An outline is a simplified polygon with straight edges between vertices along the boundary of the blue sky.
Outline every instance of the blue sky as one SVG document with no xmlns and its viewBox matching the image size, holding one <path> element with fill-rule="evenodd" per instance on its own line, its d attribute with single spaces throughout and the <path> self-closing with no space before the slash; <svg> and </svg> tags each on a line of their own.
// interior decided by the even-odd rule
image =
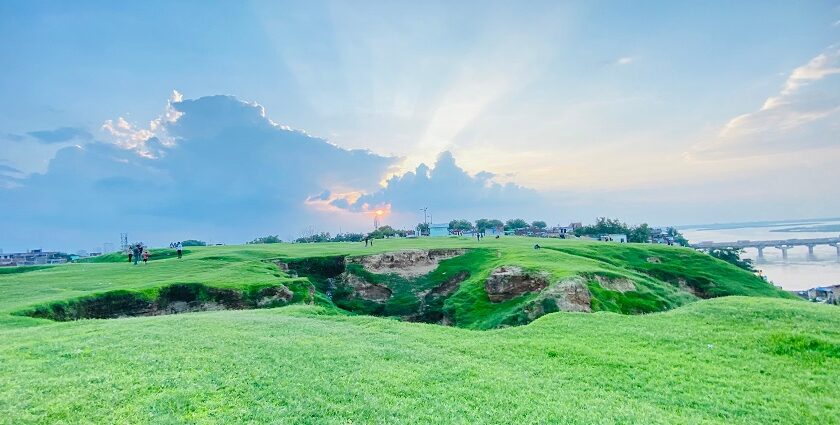
<svg viewBox="0 0 840 425">
<path fill-rule="evenodd" d="M 366 208 L 388 208 L 392 224 L 408 226 L 418 222 L 417 206 L 432 206 L 442 218 L 518 215 L 560 223 L 606 215 L 661 224 L 839 215 L 840 135 L 840 2 L 457 2 L 133 2 L 0 2 L 0 211 L 16 210 L 14 221 L 5 220 L 0 249 L 95 247 L 123 230 L 158 243 L 189 236 L 235 243 L 268 232 L 294 237 L 310 224 L 323 231 L 364 230 L 368 224 Z M 183 179 L 198 167 L 208 173 L 214 169 L 249 176 L 259 192 L 246 196 L 216 172 L 211 190 Z M 332 155 L 295 175 L 252 166 L 259 151 L 278 164 L 293 164 L 325 148 Z M 183 221 L 187 199 L 206 208 L 200 219 Z M 231 194 L 210 204 L 203 198 L 222 186 Z M 166 180 L 186 191 L 144 190 Z M 237 223 L 237 216 L 260 210 L 264 219 Z M 259 194 L 294 191 L 295 199 L 274 199 Z M 68 175 L 81 176 L 71 190 L 60 184 Z M 113 161 L 139 167 L 128 177 Z M 46 224 L 70 216 L 76 219 L 55 229 Z M 439 162 L 441 171 L 415 179 Z M 158 206 L 139 213 L 132 203 Z M 311 140 L 295 148 L 275 144 Z M 299 186 L 300 176 L 311 174 L 311 183 Z M 119 186 L 119 197 L 102 188 Z M 45 211 L 44 197 L 57 200 Z M 74 195 L 89 205 L 73 204 Z"/>
</svg>

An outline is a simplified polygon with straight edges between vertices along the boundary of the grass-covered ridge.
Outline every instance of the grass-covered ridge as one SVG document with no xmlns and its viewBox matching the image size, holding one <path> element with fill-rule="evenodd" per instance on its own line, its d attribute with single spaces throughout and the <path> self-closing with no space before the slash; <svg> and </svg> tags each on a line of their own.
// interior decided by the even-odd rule
<svg viewBox="0 0 840 425">
<path fill-rule="evenodd" d="M 132 266 L 124 256 L 114 254 L 98 258 L 95 262 L 57 266 L 0 276 L 0 314 L 16 313 L 62 320 L 89 317 L 119 317 L 118 306 L 126 303 L 141 312 L 150 309 L 142 303 L 154 303 L 152 311 L 161 312 L 169 308 L 158 300 L 161 289 L 180 285 L 200 285 L 216 291 L 228 291 L 241 300 L 233 302 L 208 299 L 226 308 L 272 307 L 282 304 L 259 302 L 253 294 L 266 288 L 286 288 L 292 295 L 285 303 L 316 303 L 331 308 L 336 306 L 355 313 L 397 317 L 406 320 L 449 323 L 462 327 L 482 329 L 525 324 L 542 314 L 555 311 L 537 291 L 500 302 L 491 302 L 485 290 L 485 282 L 494 269 L 515 265 L 531 273 L 544 273 L 555 284 L 569 278 L 582 279 L 591 295 L 591 310 L 634 314 L 669 310 L 701 298 L 729 295 L 782 296 L 787 295 L 747 272 L 690 249 L 664 246 L 552 240 L 539 240 L 542 249 L 533 249 L 534 239 L 512 237 L 479 241 L 461 238 L 377 241 L 374 248 L 352 243 L 286 244 L 193 248 L 180 260 L 172 256 L 173 250 L 154 250 L 150 264 Z M 345 265 L 345 259 L 399 251 L 408 249 L 463 249 L 463 254 L 440 262 L 436 269 L 425 275 L 404 277 L 384 272 L 372 274 L 356 264 Z M 386 301 L 375 301 L 349 296 L 350 289 L 331 279 L 344 272 L 355 275 L 367 282 L 386 288 L 391 295 Z M 605 284 L 611 281 L 621 281 L 633 289 L 620 291 Z M 120 305 L 100 305 L 96 300 L 114 301 Z M 448 281 L 452 284 L 449 291 L 441 291 Z M 290 270 L 279 269 L 277 264 L 286 264 Z"/>
</svg>

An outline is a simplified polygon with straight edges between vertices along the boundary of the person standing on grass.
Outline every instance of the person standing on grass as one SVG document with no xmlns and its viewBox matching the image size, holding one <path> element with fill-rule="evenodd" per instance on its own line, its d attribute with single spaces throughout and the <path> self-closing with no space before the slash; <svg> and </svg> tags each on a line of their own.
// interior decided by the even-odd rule
<svg viewBox="0 0 840 425">
<path fill-rule="evenodd" d="M 131 263 L 132 261 L 133 256 L 133 252 L 131 248 L 128 248 L 128 262 Z"/>
<path fill-rule="evenodd" d="M 142 247 L 141 243 L 138 243 L 133 246 L 133 264 L 136 265 L 138 264 L 142 251 Z"/>
<path fill-rule="evenodd" d="M 142 258 L 144 264 L 146 264 L 149 258 L 150 254 L 148 250 L 149 249 L 147 249 L 143 251 Z"/>
<path fill-rule="evenodd" d="M 175 246 L 175 247 L 177 251 L 177 255 L 178 259 L 181 259 L 182 257 L 182 244 L 179 240 Z"/>
</svg>

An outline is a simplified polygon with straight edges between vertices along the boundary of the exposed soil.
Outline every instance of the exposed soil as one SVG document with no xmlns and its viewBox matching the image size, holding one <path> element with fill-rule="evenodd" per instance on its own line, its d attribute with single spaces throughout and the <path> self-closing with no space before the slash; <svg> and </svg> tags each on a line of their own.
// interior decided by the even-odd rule
<svg viewBox="0 0 840 425">
<path fill-rule="evenodd" d="M 679 288 L 694 295 L 699 297 L 700 296 L 698 293 L 692 286 L 688 285 L 687 281 L 683 278 L 678 278 L 677 280 L 677 284 Z"/>
<path fill-rule="evenodd" d="M 329 256 L 325 257 L 312 257 L 300 259 L 287 259 L 274 262 L 280 270 L 292 276 L 307 276 L 322 280 L 336 277 L 343 273 L 346 269 L 346 260 L 344 256 Z"/>
<path fill-rule="evenodd" d="M 467 270 L 463 270 L 450 277 L 440 285 L 432 289 L 427 295 L 427 297 L 446 297 L 456 292 L 462 282 L 469 278 L 470 274 Z"/>
<path fill-rule="evenodd" d="M 623 293 L 630 291 L 634 291 L 637 289 L 633 281 L 627 278 L 617 278 L 596 274 L 592 276 L 599 284 L 602 288 Z"/>
<path fill-rule="evenodd" d="M 203 311 L 263 308 L 283 306 L 291 302 L 294 294 L 284 285 L 266 287 L 252 292 L 243 292 L 232 289 L 215 288 L 196 283 L 194 284 L 176 284 L 161 288 L 156 298 L 150 299 L 140 293 L 128 291 L 112 291 L 101 294 L 39 306 L 21 313 L 28 316 L 43 318 L 59 321 L 69 321 L 83 319 L 105 319 L 140 316 L 151 316 Z"/>
<path fill-rule="evenodd" d="M 559 282 L 543 292 L 541 298 L 554 301 L 560 311 L 573 312 L 591 312 L 591 294 L 582 277 L 577 276 Z"/>
<path fill-rule="evenodd" d="M 549 313 L 561 311 L 566 312 L 591 312 L 591 294 L 589 291 L 584 278 L 580 276 L 575 276 L 561 281 L 544 290 L 535 301 L 525 308 L 525 312 L 529 320 L 533 320 L 541 316 Z"/>
<path fill-rule="evenodd" d="M 450 317 L 446 316 L 443 311 L 443 305 L 445 300 L 457 291 L 462 283 L 470 277 L 470 272 L 463 270 L 452 276 L 436 287 L 418 294 L 421 302 L 417 313 L 412 315 L 404 316 L 405 320 L 416 322 L 435 323 L 448 326 L 452 325 L 452 321 Z"/>
<path fill-rule="evenodd" d="M 523 271 L 520 267 L 512 266 L 503 266 L 494 270 L 487 279 L 485 283 L 485 289 L 491 302 L 502 302 L 527 293 L 539 291 L 545 288 L 549 285 L 549 276 L 546 272 L 532 273 Z"/>
<path fill-rule="evenodd" d="M 367 272 L 378 274 L 396 274 L 403 277 L 410 278 L 425 275 L 435 270 L 441 261 L 463 255 L 466 250 L 460 249 L 434 249 L 430 250 L 409 250 L 347 258 L 347 264 L 360 264 Z"/>
<path fill-rule="evenodd" d="M 380 302 L 387 301 L 392 295 L 392 290 L 383 285 L 367 282 L 362 278 L 353 274 L 345 272 L 338 279 L 339 284 L 349 288 L 350 293 L 350 297 L 369 301 Z"/>
</svg>

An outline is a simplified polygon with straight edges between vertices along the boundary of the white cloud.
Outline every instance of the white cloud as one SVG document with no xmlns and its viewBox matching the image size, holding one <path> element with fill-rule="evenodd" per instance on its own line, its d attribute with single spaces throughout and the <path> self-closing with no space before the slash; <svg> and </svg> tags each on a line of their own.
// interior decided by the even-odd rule
<svg viewBox="0 0 840 425">
<path fill-rule="evenodd" d="M 61 148 L 44 173 L 20 177 L 12 165 L 0 167 L 0 205 L 16 205 L 5 218 L 16 225 L 4 234 L 4 244 L 48 243 L 52 246 L 101 243 L 104 238 L 123 232 L 150 243 L 165 243 L 170 239 L 209 236 L 231 242 L 240 242 L 268 232 L 284 235 L 310 225 L 326 225 L 325 231 L 368 229 L 370 210 L 386 210 L 389 225 L 414 225 L 419 207 L 430 207 L 438 219 L 476 218 L 480 215 L 517 216 L 549 211 L 538 192 L 510 183 L 498 183 L 494 174 L 485 171 L 472 175 L 459 168 L 450 152 L 442 153 L 432 168 L 420 164 L 414 171 L 389 178 L 382 187 L 382 179 L 392 173 L 400 158 L 382 156 L 363 150 L 347 150 L 300 131 L 287 129 L 269 120 L 262 106 L 226 96 L 210 96 L 192 100 L 180 98 L 176 92 L 163 114 L 144 129 L 120 117 L 102 126 L 114 139 Z M 161 143 L 162 136 L 177 142 L 170 144 Z M 63 223 L 70 221 L 74 224 L 70 230 Z"/>
<path fill-rule="evenodd" d="M 150 121 L 148 128 L 142 128 L 136 124 L 130 122 L 120 115 L 116 121 L 106 120 L 101 129 L 107 132 L 113 139 L 114 143 L 124 149 L 132 150 L 145 157 L 154 158 L 158 153 L 151 151 L 148 142 L 154 138 L 165 146 L 172 146 L 177 142 L 166 132 L 166 125 L 175 123 L 184 114 L 173 105 L 182 102 L 183 96 L 180 92 L 175 89 L 167 103 L 164 113 L 158 117 Z"/>
<path fill-rule="evenodd" d="M 710 140 L 697 145 L 689 153 L 690 157 L 703 159 L 752 156 L 776 152 L 799 151 L 815 148 L 840 147 L 840 101 L 840 47 L 833 46 L 791 72 L 777 95 L 767 98 L 759 110 L 735 117 L 725 124 L 717 135 Z"/>
<path fill-rule="evenodd" d="M 633 63 L 637 60 L 635 59 L 637 58 L 628 56 L 629 57 L 622 57 L 618 59 L 614 62 L 618 65 L 628 65 Z"/>
<path fill-rule="evenodd" d="M 438 157 L 433 167 L 421 164 L 414 170 L 390 178 L 383 189 L 368 193 L 354 199 L 337 198 L 330 201 L 333 206 L 353 211 L 369 211 L 379 209 L 412 212 L 424 207 L 428 207 L 447 220 L 464 217 L 475 218 L 489 214 L 497 214 L 504 217 L 521 214 L 530 214 L 546 206 L 545 200 L 534 190 L 522 187 L 512 183 L 502 184 L 494 181 L 495 174 L 484 171 L 471 175 L 457 165 L 451 152 L 442 152 Z"/>
</svg>

